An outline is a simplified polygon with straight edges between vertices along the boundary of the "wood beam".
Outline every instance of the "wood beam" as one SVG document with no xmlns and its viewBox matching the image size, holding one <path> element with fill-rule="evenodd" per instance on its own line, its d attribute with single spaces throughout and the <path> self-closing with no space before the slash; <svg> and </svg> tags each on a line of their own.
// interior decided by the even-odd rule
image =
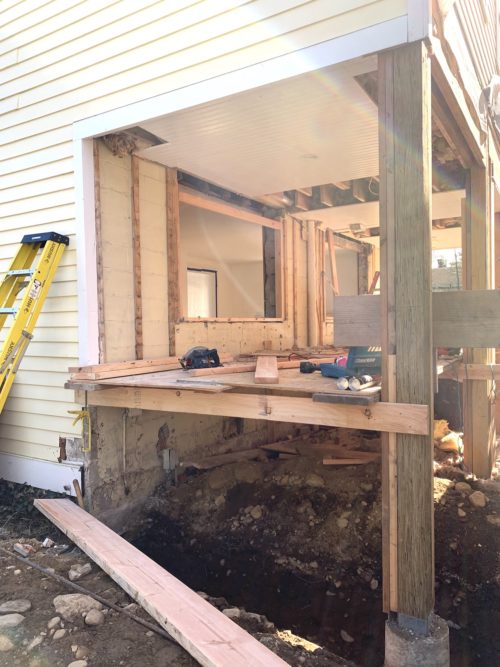
<svg viewBox="0 0 500 667">
<path fill-rule="evenodd" d="M 432 294 L 433 326 L 433 342 L 435 347 L 460 348 L 464 347 L 485 348 L 500 347 L 500 289 L 498 290 L 481 290 L 436 292 Z M 365 295 L 361 296 L 339 296 L 334 301 L 334 343 L 338 346 L 355 346 L 380 345 L 382 341 L 382 308 L 381 295 Z M 491 363 L 488 359 L 477 363 Z"/>
<path fill-rule="evenodd" d="M 463 285 L 473 300 L 476 294 L 475 290 L 493 288 L 492 248 L 494 231 L 494 219 L 489 168 L 473 165 L 468 175 L 464 208 L 463 243 Z M 492 381 L 471 381 L 465 380 L 463 388 L 464 444 L 464 457 L 467 467 L 479 477 L 488 478 L 491 473 L 496 438 L 493 406 Z M 488 345 L 485 337 L 480 337 L 480 333 L 499 333 L 498 325 L 492 329 L 491 317 L 487 318 L 477 317 L 481 313 L 476 313 L 476 326 L 478 331 L 478 344 L 464 351 L 464 361 L 469 363 L 489 364 L 495 362 L 495 351 L 492 347 L 499 347 L 499 340 Z M 490 313 L 492 317 L 499 312 L 498 307 Z M 500 296 L 500 292 L 495 291 L 490 293 Z"/>
<path fill-rule="evenodd" d="M 224 393 L 199 394 L 194 391 L 148 388 L 133 386 L 94 391 L 87 394 L 88 405 L 97 406 L 122 407 L 161 411 L 248 418 L 269 421 L 277 421 L 370 430 L 424 434 L 429 433 L 429 411 L 426 405 L 409 405 L 378 402 L 369 407 L 363 406 L 328 404 L 313 401 L 310 397 L 281 396 L 264 394 Z M 75 392 L 77 402 L 85 401 L 85 392 Z"/>
<path fill-rule="evenodd" d="M 166 168 L 166 216 L 167 238 L 168 304 L 169 353 L 172 357 L 176 354 L 175 333 L 175 327 L 182 314 L 182 300 L 181 291 L 183 282 L 181 274 L 180 255 L 180 228 L 179 205 L 179 190 L 177 176 L 177 170 L 173 168 Z"/>
<path fill-rule="evenodd" d="M 282 228 L 282 222 L 265 217 L 215 198 L 205 196 L 193 190 L 183 188 L 179 190 L 178 199 L 180 203 L 186 204 L 238 219 L 244 221 L 279 230 Z"/>
<path fill-rule="evenodd" d="M 416 42 L 379 55 L 380 201 L 382 304 L 383 400 L 393 395 L 397 402 L 410 402 L 430 406 L 430 417 L 433 411 L 431 277 L 431 216 L 430 212 L 431 178 L 430 58 L 424 42 Z M 400 618 L 411 617 L 426 625 L 434 604 L 433 495 L 432 436 L 399 434 L 392 438 L 383 436 L 383 507 L 384 605 L 386 610 L 397 611 Z"/>
</svg>

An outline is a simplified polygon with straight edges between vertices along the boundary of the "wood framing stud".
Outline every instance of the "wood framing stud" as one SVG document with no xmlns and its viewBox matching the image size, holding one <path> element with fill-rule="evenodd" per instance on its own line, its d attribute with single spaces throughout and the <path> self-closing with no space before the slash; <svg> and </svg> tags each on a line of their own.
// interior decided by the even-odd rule
<svg viewBox="0 0 500 667">
<path fill-rule="evenodd" d="M 141 253 L 141 240 L 140 231 L 141 227 L 140 218 L 140 201 L 139 180 L 140 159 L 133 155 L 131 159 L 132 183 L 132 241 L 133 263 L 134 297 L 135 327 L 135 345 L 136 359 L 143 359 L 143 326 L 142 303 Z"/>
<path fill-rule="evenodd" d="M 181 286 L 180 263 L 180 230 L 179 207 L 179 193 L 176 169 L 166 168 L 166 214 L 167 236 L 167 260 L 168 282 L 167 290 L 168 294 L 168 318 L 169 340 L 169 354 L 174 356 L 176 352 L 175 337 L 175 326 L 181 315 Z"/>
<path fill-rule="evenodd" d="M 100 171 L 99 140 L 93 140 L 94 170 L 94 188 L 95 210 L 95 229 L 96 251 L 97 289 L 98 321 L 98 333 L 99 361 L 102 362 L 106 361 L 106 347 L 105 324 L 104 300 L 103 277 L 102 235 Z"/>
</svg>

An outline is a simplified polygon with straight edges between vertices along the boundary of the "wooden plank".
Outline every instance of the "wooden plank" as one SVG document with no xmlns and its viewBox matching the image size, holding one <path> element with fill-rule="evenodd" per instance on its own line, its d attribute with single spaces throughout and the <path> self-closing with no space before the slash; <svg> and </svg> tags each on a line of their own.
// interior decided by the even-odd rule
<svg viewBox="0 0 500 667">
<path fill-rule="evenodd" d="M 239 207 L 237 207 L 221 200 L 205 196 L 193 190 L 183 188 L 179 190 L 179 202 L 185 204 L 231 217 L 244 221 L 249 222 L 281 231 L 282 226 L 282 222 L 278 220 L 273 220 Z"/>
<path fill-rule="evenodd" d="M 142 359 L 143 355 L 143 323 L 142 300 L 142 284 L 141 243 L 140 203 L 139 180 L 140 160 L 137 156 L 132 155 L 131 160 L 132 182 L 132 190 L 131 194 L 132 204 L 131 212 L 132 216 L 131 224 L 132 228 L 132 247 L 133 279 L 134 308 L 135 324 L 135 350 L 137 359 Z"/>
<path fill-rule="evenodd" d="M 181 289 L 183 282 L 181 278 L 180 255 L 180 229 L 179 206 L 179 190 L 176 169 L 166 167 L 166 214 L 167 236 L 167 260 L 168 282 L 167 290 L 168 298 L 169 354 L 176 355 L 175 326 L 182 314 L 182 308 Z"/>
<path fill-rule="evenodd" d="M 464 346 L 464 362 L 469 363 L 487 364 L 495 362 L 495 347 L 500 347 L 499 311 L 500 301 L 500 291 L 487 292 L 484 288 L 493 288 L 492 252 L 494 231 L 494 218 L 491 193 L 490 170 L 481 166 L 473 165 L 468 176 L 466 186 L 466 197 L 463 210 L 464 219 L 463 230 L 463 284 L 465 288 L 463 294 L 471 300 L 467 311 L 468 319 L 459 327 L 474 335 Z M 492 380 L 476 381 L 465 380 L 463 388 L 464 447 L 464 459 L 468 468 L 479 477 L 486 478 L 490 476 L 494 460 L 496 434 L 495 433 L 494 411 L 492 407 Z M 477 341 L 475 345 L 470 344 L 472 340 Z"/>
<path fill-rule="evenodd" d="M 341 465 L 339 466 L 348 465 L 365 465 L 372 462 L 376 460 L 376 457 L 371 460 L 358 458 L 338 458 L 326 457 L 322 459 L 324 465 Z"/>
<path fill-rule="evenodd" d="M 335 252 L 335 238 L 333 233 L 329 228 L 326 233 L 327 235 L 327 242 L 329 250 L 329 255 L 331 272 L 332 280 L 332 287 L 334 296 L 338 296 L 339 294 L 338 276 L 337 271 L 337 266 Z"/>
<path fill-rule="evenodd" d="M 116 407 L 124 407 L 171 412 L 177 412 L 247 418 L 271 421 L 279 421 L 371 430 L 419 434 L 429 434 L 429 411 L 427 405 L 397 404 L 379 402 L 368 408 L 364 406 L 334 405 L 315 403 L 309 398 L 258 394 L 247 394 L 227 392 L 223 394 L 209 394 L 198 397 L 195 393 L 181 390 L 129 387 L 119 387 L 95 392 L 88 395 L 88 405 Z M 77 395 L 77 403 L 85 397 Z"/>
<path fill-rule="evenodd" d="M 187 651 L 202 665 L 208 667 L 245 667 L 249 665 L 265 667 L 284 667 L 286 663 L 193 591 L 110 529 L 68 500 L 37 500 L 33 503 L 39 510 L 92 559 L 135 600 Z M 79 526 L 79 530 L 75 530 L 75 524 Z"/>
<path fill-rule="evenodd" d="M 68 371 L 73 374 L 82 373 L 91 373 L 111 371 L 118 371 L 118 372 L 135 368 L 145 369 L 149 367 L 154 367 L 158 365 L 166 365 L 179 363 L 177 357 L 161 357 L 163 358 L 133 360 L 120 362 L 112 362 L 85 366 L 69 367 Z"/>
<path fill-rule="evenodd" d="M 433 344 L 437 347 L 449 347 L 453 348 L 468 347 L 500 347 L 500 290 L 475 289 L 439 292 L 432 293 L 433 329 Z M 381 295 L 362 295 L 360 296 L 337 296 L 334 303 L 334 345 L 339 346 L 361 346 L 380 345 L 382 340 L 381 321 Z"/>
<path fill-rule="evenodd" d="M 277 356 L 259 356 L 257 359 L 254 381 L 257 384 L 278 384 L 279 382 L 278 365 Z"/>
<path fill-rule="evenodd" d="M 348 237 L 332 230 L 330 230 L 333 234 L 334 238 L 335 246 L 339 248 L 352 251 L 357 253 L 361 253 L 365 251 L 367 244 Z"/>
<path fill-rule="evenodd" d="M 119 377 L 124 377 L 136 375 L 140 375 L 162 371 L 179 370 L 181 367 L 178 359 L 176 362 L 147 366 L 143 368 L 138 367 L 121 370 L 116 370 L 93 372 L 88 373 L 84 372 L 74 374 L 71 378 L 72 381 L 87 380 L 92 380 L 97 381 L 103 379 L 109 379 Z"/>
<path fill-rule="evenodd" d="M 375 271 L 367 293 L 370 295 L 373 295 L 376 289 L 380 276 L 380 271 Z"/>
<path fill-rule="evenodd" d="M 257 366 L 257 362 L 249 362 L 229 365 L 213 368 L 197 369 L 185 371 L 186 375 L 193 377 L 200 377 L 214 375 L 226 375 L 238 373 L 243 373 L 255 371 Z M 278 369 L 298 369 L 303 361 L 310 361 L 314 363 L 325 362 L 334 362 L 337 357 L 324 357 L 320 358 L 304 359 L 281 361 L 277 362 Z M 264 356 L 268 355 L 260 355 Z"/>
<path fill-rule="evenodd" d="M 426 45 L 421 41 L 397 48 L 386 54 L 379 54 L 379 94 L 383 104 L 379 106 L 381 157 L 380 169 L 381 213 L 381 263 L 384 329 L 382 339 L 384 393 L 395 388 L 395 401 L 419 403 L 430 407 L 428 435 L 424 436 L 409 434 L 396 434 L 397 506 L 397 573 L 397 603 L 389 596 L 391 610 L 426 622 L 434 605 L 433 495 L 432 439 L 430 432 L 430 418 L 433 408 L 432 354 L 431 216 L 430 212 L 431 176 L 430 57 Z M 389 357 L 397 354 L 394 377 L 390 375 Z M 390 484 L 390 478 L 384 475 L 384 485 Z M 382 525 L 387 532 L 387 520 Z M 389 505 L 395 501 L 389 496 Z"/>
</svg>

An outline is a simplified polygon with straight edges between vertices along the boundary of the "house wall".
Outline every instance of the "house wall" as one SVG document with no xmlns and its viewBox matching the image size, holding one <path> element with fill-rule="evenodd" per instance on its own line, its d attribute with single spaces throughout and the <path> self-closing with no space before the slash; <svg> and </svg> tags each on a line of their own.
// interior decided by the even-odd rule
<svg viewBox="0 0 500 667">
<path fill-rule="evenodd" d="M 73 407 L 70 396 L 63 388 L 69 366 L 78 361 L 78 299 L 76 277 L 75 198 L 73 123 L 103 113 L 297 51 L 407 14 L 407 0 L 352 0 L 348 2 L 281 0 L 229 0 L 193 2 L 186 0 L 127 2 L 82 0 L 28 0 L 22 3 L 5 1 L 0 8 L 2 39 L 0 47 L 2 98 L 0 109 L 2 116 L 0 168 L 2 187 L 0 206 L 0 270 L 4 270 L 24 232 L 56 231 L 71 237 L 23 366 L 1 418 L 0 453 L 10 452 L 56 462 L 59 435 L 77 436 L 80 426 L 73 426 L 66 409 Z M 119 268 L 112 266 L 108 255 L 102 269 L 115 278 L 122 271 L 123 284 L 113 283 L 117 293 L 104 295 L 104 308 L 116 336 L 109 343 L 108 358 L 131 357 L 130 319 L 120 323 L 114 316 L 122 299 L 130 299 L 130 260 L 123 242 Z M 294 337 L 277 325 L 256 326 L 227 328 L 232 348 L 253 349 L 265 338 L 282 345 Z M 144 339 L 144 350 L 156 354 L 166 346 L 157 318 L 165 303 L 144 302 L 151 334 Z M 221 333 L 203 325 L 180 325 L 178 332 L 181 350 L 193 341 L 216 344 Z M 129 222 L 127 210 L 120 208 L 119 219 L 128 228 Z M 110 183 L 106 196 L 123 201 Z M 304 342 L 303 332 L 297 324 L 297 341 Z M 144 253 L 155 252 L 149 244 Z M 152 188 L 156 178 L 148 177 Z M 147 206 L 146 196 L 140 204 Z"/>
</svg>

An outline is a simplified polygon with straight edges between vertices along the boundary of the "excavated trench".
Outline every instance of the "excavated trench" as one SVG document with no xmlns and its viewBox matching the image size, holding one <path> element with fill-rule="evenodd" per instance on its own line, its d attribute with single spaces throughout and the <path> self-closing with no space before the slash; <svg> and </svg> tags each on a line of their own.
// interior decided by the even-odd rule
<svg viewBox="0 0 500 667">
<path fill-rule="evenodd" d="M 162 491 L 132 543 L 193 589 L 219 599 L 220 608 L 237 607 L 266 616 L 280 630 L 287 629 L 359 665 L 375 667 L 383 664 L 384 626 L 385 616 L 382 612 L 381 569 L 381 484 L 379 463 L 357 466 L 326 467 L 320 458 L 300 456 L 291 459 L 232 464 L 179 479 L 178 486 Z M 497 629 L 500 618 L 500 577 L 498 569 L 498 530 L 487 517 L 500 513 L 500 490 L 496 486 L 488 490 L 488 507 L 473 510 L 451 480 L 435 479 L 436 564 L 436 612 L 450 624 L 451 663 L 452 667 L 493 667 L 498 664 L 500 645 Z M 457 507 L 466 508 L 466 519 L 460 518 Z M 464 479 L 459 470 L 454 479 Z M 470 482 L 479 490 L 480 482 Z"/>
<path fill-rule="evenodd" d="M 204 592 L 214 598 L 225 598 L 230 606 L 235 606 L 264 615 L 280 629 L 288 629 L 298 636 L 305 638 L 361 665 L 381 665 L 383 661 L 384 616 L 381 607 L 380 590 L 372 591 L 365 581 L 355 582 L 360 578 L 355 565 L 345 570 L 342 590 L 319 573 L 315 576 L 302 573 L 277 565 L 274 558 L 256 548 L 246 548 L 233 540 L 231 535 L 221 535 L 209 541 L 195 541 L 182 526 L 157 513 L 151 516 L 149 525 L 133 540 L 136 546 L 193 589 Z M 341 629 L 345 638 L 352 638 L 353 642 L 345 641 L 340 634 Z"/>
</svg>

